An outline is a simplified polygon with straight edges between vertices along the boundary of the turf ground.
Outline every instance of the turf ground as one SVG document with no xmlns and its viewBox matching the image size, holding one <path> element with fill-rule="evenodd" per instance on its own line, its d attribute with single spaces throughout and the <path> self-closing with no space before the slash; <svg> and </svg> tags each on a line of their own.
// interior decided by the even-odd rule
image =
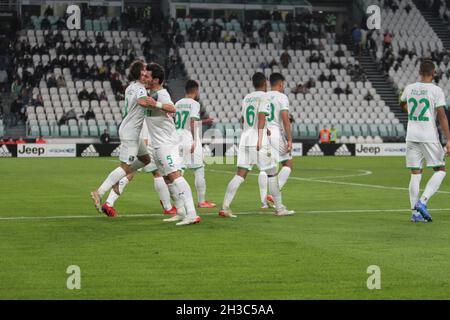
<svg viewBox="0 0 450 320">
<path fill-rule="evenodd" d="M 450 180 L 444 181 L 440 192 L 431 199 L 429 206 L 434 219 L 433 223 L 414 224 L 410 222 L 408 193 L 409 173 L 404 168 L 404 158 L 307 157 L 296 160 L 296 167 L 284 191 L 284 204 L 298 212 L 294 217 L 275 217 L 268 212 L 260 213 L 257 176 L 251 175 L 241 187 L 233 204 L 234 211 L 241 214 L 236 220 L 217 217 L 216 210 L 201 210 L 202 224 L 180 228 L 162 221 L 161 209 L 154 192 L 151 176 L 139 173 L 117 204 L 121 218 L 109 219 L 94 212 L 89 194 L 117 164 L 113 159 L 0 159 L 0 298 L 77 299 L 81 298 L 170 299 L 390 299 L 430 298 L 450 299 L 450 206 L 449 202 Z M 227 184 L 236 168 L 231 165 L 209 165 L 207 169 L 208 199 L 220 204 Z M 81 267 L 81 290 L 68 290 L 66 269 L 70 264 Z M 368 290 L 366 285 L 368 265 L 378 265 L 381 270 L 381 290 Z M 423 177 L 422 188 L 430 175 L 429 171 Z M 192 173 L 187 173 L 188 180 L 192 183 Z"/>
</svg>

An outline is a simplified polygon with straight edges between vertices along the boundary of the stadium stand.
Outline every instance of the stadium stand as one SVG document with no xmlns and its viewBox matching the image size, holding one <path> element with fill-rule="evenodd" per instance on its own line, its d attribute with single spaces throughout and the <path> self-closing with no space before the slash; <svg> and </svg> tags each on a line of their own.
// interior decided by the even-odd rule
<svg viewBox="0 0 450 320">
<path fill-rule="evenodd" d="M 123 103 L 123 90 L 121 81 L 118 89 L 112 88 L 108 75 L 115 75 L 123 80 L 127 74 L 125 67 L 134 59 L 135 54 L 142 55 L 141 45 L 146 39 L 139 32 L 131 31 L 104 31 L 100 34 L 85 30 L 75 31 L 62 30 L 58 31 L 26 30 L 26 34 L 18 39 L 27 43 L 25 57 L 35 49 L 43 46 L 48 50 L 48 54 L 35 54 L 31 56 L 32 64 L 22 62 L 17 64 L 17 73 L 23 80 L 24 70 L 33 78 L 35 71 L 33 66 L 42 67 L 46 72 L 40 72 L 42 79 L 34 79 L 36 85 L 32 90 L 33 99 L 39 95 L 42 99 L 42 105 L 26 106 L 27 123 L 29 130 L 28 134 L 32 136 L 90 136 L 95 137 L 107 127 L 112 136 L 117 136 L 117 129 L 122 119 L 121 110 Z M 56 78 L 63 77 L 64 85 L 59 87 L 49 86 L 49 80 L 52 75 Z M 84 114 L 90 109 L 95 113 L 95 119 L 84 120 Z M 65 114 L 71 110 L 76 114 L 75 119 L 64 121 Z M 129 48 L 124 49 L 124 39 L 130 39 Z M 90 98 L 79 96 L 84 88 Z M 74 53 L 72 54 L 56 54 L 62 46 L 61 53 Z M 58 36 L 62 38 L 56 42 L 54 38 Z M 124 55 L 120 56 L 121 50 Z"/>
<path fill-rule="evenodd" d="M 101 32 L 102 31 L 108 31 L 112 29 L 117 30 L 122 30 L 120 20 L 112 17 L 101 17 L 98 19 L 84 19 L 84 30 L 87 31 Z M 31 16 L 31 23 L 35 31 L 36 30 L 52 30 L 54 31 L 65 27 L 66 22 L 60 18 L 62 17 L 54 16 Z"/>
<path fill-rule="evenodd" d="M 240 131 L 240 102 L 244 95 L 252 90 L 250 78 L 254 72 L 261 71 L 268 75 L 275 71 L 283 73 L 287 80 L 287 93 L 300 84 L 306 84 L 310 81 L 315 84 L 308 89 L 308 93 L 289 93 L 294 121 L 294 138 L 298 137 L 315 139 L 322 127 L 333 127 L 342 134 L 341 141 L 357 142 L 357 136 L 365 137 L 365 141 L 381 141 L 381 137 L 404 137 L 404 127 L 381 99 L 369 81 L 354 81 L 348 72 L 358 63 L 345 46 L 336 44 L 334 33 L 326 33 L 323 37 L 311 39 L 315 48 L 321 50 L 287 50 L 291 61 L 287 69 L 279 65 L 280 56 L 285 52 L 281 47 L 284 33 L 271 31 L 270 36 L 273 42 L 267 44 L 261 43 L 254 49 L 249 43 L 231 42 L 186 42 L 184 48 L 178 49 L 189 78 L 200 80 L 203 92 L 202 102 L 210 116 L 220 118 L 221 124 L 217 126 L 222 130 L 233 128 Z M 223 38 L 229 36 L 230 31 L 237 38 L 244 38 L 239 33 L 240 27 L 230 23 L 228 31 L 222 31 Z M 285 24 L 271 23 L 272 29 L 285 30 Z M 266 22 L 254 21 L 252 26 L 256 29 Z M 340 49 L 345 55 L 337 58 L 334 53 Z M 332 75 L 332 81 L 318 81 L 322 74 L 328 80 Z M 338 86 L 345 93 L 335 94 Z M 277 63 L 270 68 L 269 65 L 273 60 Z M 369 94 L 373 100 L 369 101 L 365 99 Z M 321 62 L 310 62 L 319 57 Z M 347 83 L 350 93 L 346 94 Z"/>
<path fill-rule="evenodd" d="M 404 125 L 374 87 L 373 83 L 366 77 L 359 58 L 347 43 L 323 22 L 297 17 L 297 24 L 288 18 L 247 19 L 244 25 L 236 17 L 205 19 L 188 16 L 184 18 L 170 18 L 162 23 L 161 29 L 167 56 L 178 56 L 187 77 L 201 82 L 201 105 L 206 114 L 220 121 L 214 126 L 223 134 L 229 129 L 239 138 L 241 128 L 240 101 L 252 88 L 250 79 L 253 72 L 260 71 L 268 75 L 273 72 L 281 72 L 287 79 L 286 93 L 290 98 L 294 138 L 317 140 L 319 132 L 324 127 L 337 129 L 340 142 L 364 142 L 401 141 L 405 135 Z M 28 135 L 52 137 L 97 137 L 106 127 L 115 137 L 122 118 L 123 87 L 126 83 L 127 67 L 132 59 L 152 56 L 151 43 L 143 31 L 126 28 L 120 18 L 90 16 L 83 21 L 83 31 L 64 30 L 61 18 L 52 15 L 32 16 L 27 28 L 21 31 L 14 46 L 14 73 L 23 87 L 31 87 L 28 98 L 23 100 Z M 437 62 L 438 68 L 436 80 L 444 90 L 450 89 L 450 73 L 447 67 L 450 60 L 450 52 L 446 50 L 441 40 L 416 6 L 420 1 L 400 0 L 386 1 L 374 0 L 382 9 L 383 29 L 369 34 L 377 44 L 374 53 L 376 60 L 388 76 L 398 94 L 417 75 L 419 58 L 429 56 Z M 443 5 L 439 9 L 443 23 L 446 23 L 447 9 Z M 388 45 L 384 44 L 386 32 L 392 34 L 392 42 Z M 87 117 L 87 111 L 94 113 L 94 117 Z M 2 124 L 0 134 L 5 131 Z"/>
<path fill-rule="evenodd" d="M 441 40 L 434 31 L 417 8 L 413 1 L 403 1 L 401 2 L 396 2 L 398 7 L 395 11 L 389 7 L 383 7 L 381 13 L 385 22 L 385 30 L 374 32 L 375 40 L 380 44 L 376 53 L 377 60 L 386 67 L 385 68 L 389 75 L 390 79 L 400 94 L 404 87 L 414 79 L 418 77 L 419 60 L 424 57 L 432 58 L 436 62 L 438 67 L 435 81 L 447 92 L 450 88 L 449 74 L 447 66 L 450 59 L 450 55 L 445 49 Z M 393 36 L 393 40 L 390 46 L 383 45 L 384 41 L 384 35 L 389 31 Z M 374 3 L 382 4 L 381 0 Z"/>
</svg>

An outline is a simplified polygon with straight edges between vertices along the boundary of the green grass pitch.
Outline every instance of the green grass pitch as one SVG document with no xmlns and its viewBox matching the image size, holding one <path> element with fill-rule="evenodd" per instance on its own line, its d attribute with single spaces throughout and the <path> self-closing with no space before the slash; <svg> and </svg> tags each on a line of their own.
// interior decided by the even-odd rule
<svg viewBox="0 0 450 320">
<path fill-rule="evenodd" d="M 161 208 L 153 187 L 152 176 L 140 172 L 118 202 L 119 219 L 109 219 L 95 212 L 89 194 L 117 164 L 116 159 L 0 159 L 0 299 L 83 299 L 375 299 L 450 298 L 450 198 L 449 177 L 429 203 L 434 223 L 414 224 L 410 222 L 408 188 L 409 176 L 402 158 L 307 157 L 296 159 L 294 171 L 283 192 L 284 203 L 298 213 L 292 217 L 276 217 L 268 212 L 261 214 L 257 178 L 252 174 L 240 188 L 233 204 L 233 211 L 241 214 L 236 220 L 217 217 L 217 210 L 199 210 L 204 220 L 199 225 L 180 227 L 162 222 Z M 234 165 L 209 165 L 207 169 L 207 198 L 220 206 L 227 185 L 235 169 Z M 67 290 L 66 267 L 77 264 L 81 269 L 81 290 Z M 366 284 L 370 264 L 381 268 L 381 290 L 368 290 Z M 422 180 L 422 189 L 432 172 L 427 171 Z M 192 172 L 185 174 L 193 187 Z M 27 220 L 19 217 L 36 217 Z"/>
</svg>

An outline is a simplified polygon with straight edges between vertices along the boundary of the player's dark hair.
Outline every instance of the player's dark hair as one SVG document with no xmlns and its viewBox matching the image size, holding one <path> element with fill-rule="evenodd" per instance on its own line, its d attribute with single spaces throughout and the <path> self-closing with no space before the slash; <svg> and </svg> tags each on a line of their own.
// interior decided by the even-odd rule
<svg viewBox="0 0 450 320">
<path fill-rule="evenodd" d="M 164 82 L 165 78 L 165 74 L 164 70 L 162 66 L 156 63 L 151 63 L 147 65 L 147 71 L 150 71 L 152 76 L 152 78 L 156 78 L 159 80 L 159 84 L 161 84 Z"/>
<path fill-rule="evenodd" d="M 278 82 L 285 81 L 285 80 L 284 76 L 280 73 L 272 73 L 269 78 L 269 79 L 271 86 L 276 85 Z"/>
<path fill-rule="evenodd" d="M 425 76 L 434 76 L 435 66 L 432 60 L 428 59 L 423 59 L 421 62 L 419 71 L 420 75 Z"/>
<path fill-rule="evenodd" d="M 194 80 L 187 80 L 185 87 L 186 94 L 187 93 L 191 93 L 199 88 L 199 84 Z"/>
<path fill-rule="evenodd" d="M 133 62 L 132 62 L 129 68 L 129 73 L 128 78 L 130 81 L 134 81 L 139 80 L 141 76 L 141 72 L 145 69 L 145 65 L 143 61 L 141 60 L 137 60 Z"/>
<path fill-rule="evenodd" d="M 263 87 L 265 82 L 266 82 L 266 78 L 264 74 L 260 72 L 256 72 L 252 77 L 252 82 L 255 89 Z"/>
</svg>

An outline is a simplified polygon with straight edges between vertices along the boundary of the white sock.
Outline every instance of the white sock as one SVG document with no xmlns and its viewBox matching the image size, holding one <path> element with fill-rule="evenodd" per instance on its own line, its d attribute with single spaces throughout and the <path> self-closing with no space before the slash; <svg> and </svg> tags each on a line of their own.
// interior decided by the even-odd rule
<svg viewBox="0 0 450 320">
<path fill-rule="evenodd" d="M 291 173 L 291 168 L 286 166 L 283 166 L 279 173 L 278 172 L 278 177 L 280 189 L 284 188 L 283 187 L 286 183 Z"/>
<path fill-rule="evenodd" d="M 184 203 L 184 207 L 186 211 L 186 215 L 190 217 L 194 217 L 197 216 L 197 215 L 194 203 L 191 188 L 183 176 L 176 178 L 173 183 L 175 190 L 183 201 Z"/>
<path fill-rule="evenodd" d="M 442 182 L 446 175 L 446 171 L 436 171 L 433 175 L 428 182 L 420 200 L 424 203 L 425 203 L 426 205 L 429 200 L 439 188 Z"/>
<path fill-rule="evenodd" d="M 101 197 L 109 190 L 111 189 L 113 185 L 120 181 L 121 179 L 127 175 L 127 174 L 124 169 L 123 170 L 120 166 L 110 173 L 106 179 L 98 189 L 97 191 Z"/>
<path fill-rule="evenodd" d="M 235 175 L 228 185 L 227 188 L 224 199 L 222 208 L 225 209 L 229 209 L 230 206 L 237 191 L 237 190 L 242 183 L 245 179 L 241 176 Z"/>
<path fill-rule="evenodd" d="M 122 194 L 126 186 L 129 182 L 128 178 L 126 176 L 120 180 L 118 184 L 119 184 L 119 193 L 121 194 L 117 194 L 114 190 L 111 189 L 110 193 L 106 201 L 106 203 L 113 208 L 116 201 Z"/>
<path fill-rule="evenodd" d="M 268 183 L 269 193 L 272 195 L 274 202 L 276 210 L 280 210 L 283 207 L 282 202 L 282 198 L 280 189 L 279 184 L 278 176 L 270 176 L 272 177 L 268 177 Z"/>
<path fill-rule="evenodd" d="M 154 180 L 154 186 L 155 190 L 158 194 L 162 204 L 165 210 L 170 210 L 172 207 L 170 200 L 170 195 L 168 187 L 163 177 L 155 177 Z"/>
<path fill-rule="evenodd" d="M 411 174 L 411 177 L 409 187 L 409 192 L 411 208 L 413 214 L 417 214 L 416 210 L 413 209 L 415 205 L 419 199 L 420 186 L 420 182 L 422 177 L 422 174 Z"/>
<path fill-rule="evenodd" d="M 260 193 L 261 202 L 263 205 L 267 205 L 267 195 L 268 181 L 268 177 L 266 172 L 262 171 L 261 170 L 258 177 L 258 181 Z"/>
<path fill-rule="evenodd" d="M 194 170 L 195 181 L 195 185 L 197 193 L 199 203 L 206 201 L 205 194 L 206 196 L 206 185 L 204 167 L 197 168 L 199 169 Z"/>
<path fill-rule="evenodd" d="M 184 202 L 183 201 L 176 190 L 176 189 L 173 183 L 167 185 L 170 192 L 171 197 L 174 202 L 177 209 L 177 214 L 181 216 L 185 216 Z"/>
</svg>

